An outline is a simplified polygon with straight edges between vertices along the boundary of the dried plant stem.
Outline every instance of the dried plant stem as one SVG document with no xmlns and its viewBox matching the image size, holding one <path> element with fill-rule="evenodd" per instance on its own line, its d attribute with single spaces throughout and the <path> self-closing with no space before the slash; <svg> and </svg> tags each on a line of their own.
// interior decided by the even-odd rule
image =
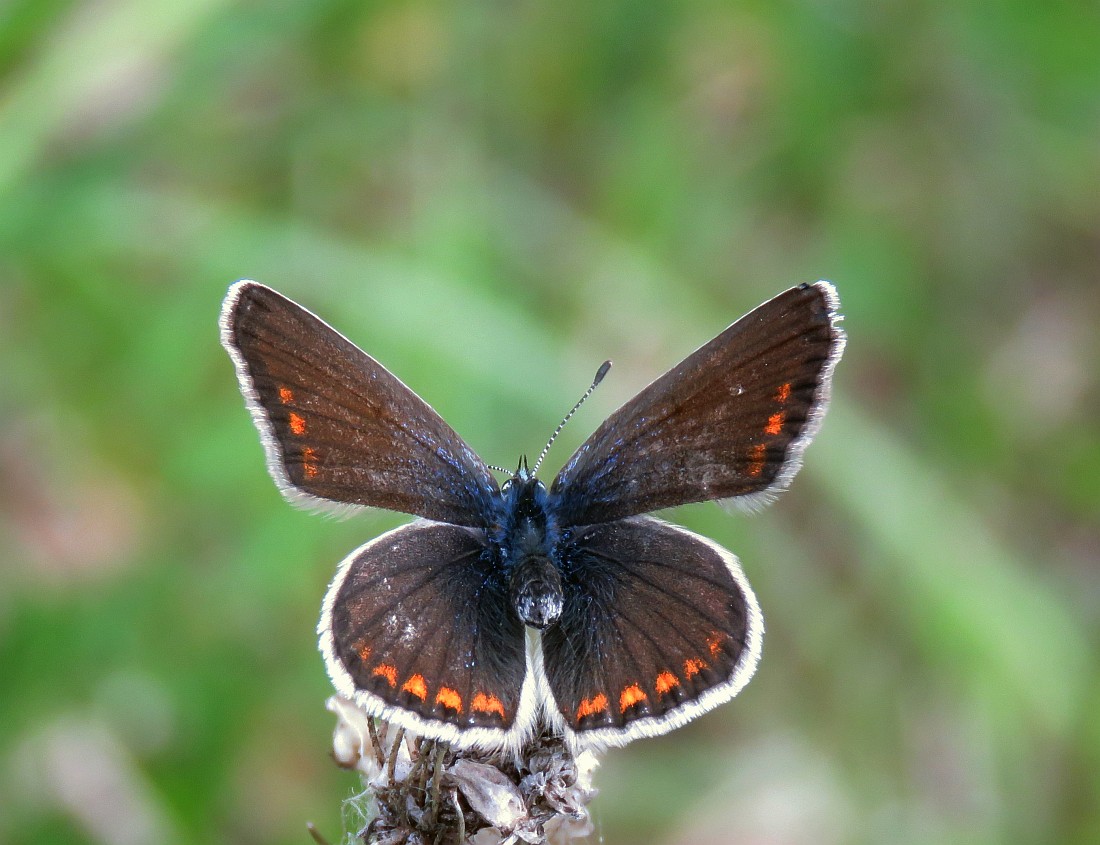
<svg viewBox="0 0 1100 845">
<path fill-rule="evenodd" d="M 397 759 L 405 733 L 404 728 L 399 728 L 395 739 L 392 745 L 386 768 L 386 774 L 387 780 L 393 784 Z"/>
<path fill-rule="evenodd" d="M 443 772 L 443 761 L 446 750 L 445 745 L 437 742 L 434 748 L 431 799 L 428 820 L 429 827 L 434 825 L 438 816 L 440 796 L 440 783 Z"/>
<path fill-rule="evenodd" d="M 307 830 L 314 841 L 319 845 L 331 845 L 328 841 L 318 830 L 312 821 L 306 823 Z"/>
</svg>

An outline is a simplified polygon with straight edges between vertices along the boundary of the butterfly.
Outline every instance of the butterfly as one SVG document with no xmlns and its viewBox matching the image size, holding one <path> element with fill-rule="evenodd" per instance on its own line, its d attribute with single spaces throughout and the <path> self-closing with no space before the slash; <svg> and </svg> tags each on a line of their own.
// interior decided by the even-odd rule
<svg viewBox="0 0 1100 845">
<path fill-rule="evenodd" d="M 576 747 L 606 747 L 664 733 L 732 698 L 750 681 L 760 655 L 764 624 L 757 602 L 735 555 L 711 540 L 647 514 L 699 500 L 723 500 L 752 509 L 765 504 L 790 484 L 826 410 L 833 372 L 845 345 L 835 289 L 827 281 L 793 287 L 749 312 L 636 395 L 599 426 L 546 487 L 524 458 L 504 482 L 431 407 L 382 365 L 310 312 L 266 286 L 245 280 L 229 288 L 220 319 L 221 336 L 264 446 L 269 472 L 284 495 L 297 505 L 343 509 L 368 506 L 419 517 L 360 546 L 341 563 L 325 597 L 317 634 L 326 668 L 337 691 L 373 715 L 458 747 L 517 748 L 540 731 L 554 731 Z"/>
</svg>

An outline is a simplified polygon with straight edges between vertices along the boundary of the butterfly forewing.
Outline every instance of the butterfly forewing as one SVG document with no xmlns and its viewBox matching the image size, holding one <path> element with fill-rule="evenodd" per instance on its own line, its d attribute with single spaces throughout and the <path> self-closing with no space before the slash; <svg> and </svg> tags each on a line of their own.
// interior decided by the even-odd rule
<svg viewBox="0 0 1100 845">
<path fill-rule="evenodd" d="M 234 361 L 241 385 L 265 444 L 270 471 L 284 493 L 293 500 L 322 505 L 330 503 L 375 506 L 468 526 L 484 526 L 498 485 L 483 462 L 437 413 L 384 367 L 314 315 L 269 288 L 252 282 L 239 282 L 230 289 L 222 313 L 222 340 Z"/>
<path fill-rule="evenodd" d="M 824 282 L 790 289 L 749 313 L 653 383 L 606 420 L 561 470 L 551 489 L 562 525 L 580 525 L 617 519 L 690 502 L 731 498 L 754 504 L 785 488 L 798 468 L 803 451 L 814 434 L 828 398 L 832 370 L 841 353 L 845 338 L 837 323 L 837 300 L 832 286 Z"/>
<path fill-rule="evenodd" d="M 563 557 L 565 604 L 559 624 L 543 632 L 543 664 L 546 680 L 565 728 L 581 740 L 618 746 L 639 736 L 664 733 L 735 695 L 752 675 L 761 649 L 762 623 L 757 604 L 734 556 L 710 541 L 651 517 L 635 517 L 578 529 Z"/>
<path fill-rule="evenodd" d="M 521 707 L 526 671 L 524 628 L 509 607 L 506 582 L 479 530 L 421 520 L 387 533 L 357 550 L 342 564 L 326 598 L 319 633 L 328 670 L 337 689 L 375 715 L 391 719 L 423 735 L 464 744 L 502 745 L 509 735 L 524 733 L 533 708 L 529 703 Z"/>
</svg>

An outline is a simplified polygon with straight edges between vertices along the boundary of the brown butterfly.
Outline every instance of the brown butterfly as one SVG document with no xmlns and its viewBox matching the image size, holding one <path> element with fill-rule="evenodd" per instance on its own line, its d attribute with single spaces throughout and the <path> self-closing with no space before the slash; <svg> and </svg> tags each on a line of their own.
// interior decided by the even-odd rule
<svg viewBox="0 0 1100 845">
<path fill-rule="evenodd" d="M 825 281 L 788 289 L 735 322 L 612 414 L 567 462 L 548 488 L 523 459 L 504 484 L 437 413 L 384 367 L 311 313 L 262 284 L 242 280 L 228 291 L 221 318 L 221 334 L 266 451 L 269 471 L 282 492 L 295 503 L 342 508 L 370 505 L 421 517 L 363 545 L 342 562 L 326 596 L 319 626 L 321 652 L 336 689 L 376 716 L 459 746 L 515 747 L 540 730 L 558 731 L 574 744 L 621 745 L 638 737 L 662 734 L 731 698 L 749 681 L 760 655 L 763 617 L 735 555 L 710 540 L 645 514 L 668 506 L 724 499 L 752 508 L 766 503 L 790 484 L 828 404 L 832 374 L 845 344 L 834 287 Z"/>
</svg>

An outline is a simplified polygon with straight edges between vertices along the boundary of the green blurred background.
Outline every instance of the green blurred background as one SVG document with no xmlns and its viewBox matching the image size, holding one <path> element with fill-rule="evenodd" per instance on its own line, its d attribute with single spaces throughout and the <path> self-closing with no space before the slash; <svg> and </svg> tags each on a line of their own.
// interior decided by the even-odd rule
<svg viewBox="0 0 1100 845">
<path fill-rule="evenodd" d="M 329 688 L 312 634 L 324 588 L 344 553 L 402 518 L 377 512 L 339 523 L 293 510 L 276 493 L 216 329 L 221 297 L 235 278 L 256 277 L 304 303 L 370 351 L 433 404 L 490 463 L 535 453 L 606 357 L 618 365 L 549 456 L 550 475 L 612 408 L 748 309 L 793 283 L 829 277 L 838 285 L 850 339 L 831 412 L 792 491 L 757 518 L 731 517 L 712 505 L 682 508 L 674 518 L 738 551 L 766 614 L 768 634 L 759 675 L 737 700 L 674 734 L 608 754 L 597 779 L 596 826 L 605 843 L 1083 843 L 1100 841 L 1100 436 L 1100 13 L 1094 3 L 972 2 L 459 2 L 11 0 L 0 20 L 0 843 L 306 843 L 305 820 L 338 838 L 341 802 L 358 782 L 330 762 Z"/>
</svg>

